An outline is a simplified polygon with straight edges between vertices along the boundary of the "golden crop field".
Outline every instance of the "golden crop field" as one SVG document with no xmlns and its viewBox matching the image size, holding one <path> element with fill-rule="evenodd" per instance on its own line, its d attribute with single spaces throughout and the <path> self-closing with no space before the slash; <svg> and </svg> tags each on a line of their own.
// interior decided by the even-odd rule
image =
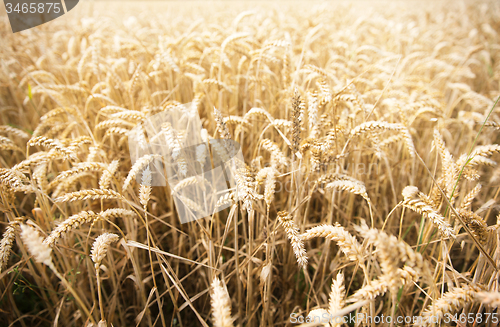
<svg viewBox="0 0 500 327">
<path fill-rule="evenodd" d="M 397 1 L 206 1 L 84 1 L 66 15 L 38 27 L 13 34 L 3 6 L 0 15 L 0 199 L 1 218 L 0 267 L 0 326 L 315 326 L 497 326 L 500 318 L 500 233 L 500 106 L 496 106 L 500 93 L 500 3 L 496 1 L 468 1 L 431 2 Z M 207 203 L 179 195 L 183 188 L 197 187 L 205 191 L 214 185 L 194 175 L 177 173 L 179 184 L 155 186 L 150 168 L 161 155 L 154 153 L 133 157 L 129 134 L 160 115 L 169 115 L 189 106 L 199 114 L 200 130 L 175 129 L 177 122 L 162 124 L 156 139 L 165 140 L 177 168 L 201 166 L 209 154 L 196 152 L 196 159 L 187 160 L 181 150 L 199 136 L 214 156 L 237 144 L 244 161 L 235 158 L 234 185 L 216 201 L 226 209 L 206 211 Z M 181 224 L 180 199 L 188 211 L 205 217 Z"/>
</svg>

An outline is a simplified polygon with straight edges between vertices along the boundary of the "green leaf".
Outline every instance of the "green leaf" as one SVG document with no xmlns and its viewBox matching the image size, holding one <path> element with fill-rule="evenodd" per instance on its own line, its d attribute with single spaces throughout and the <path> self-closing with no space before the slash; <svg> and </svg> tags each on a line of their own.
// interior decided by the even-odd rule
<svg viewBox="0 0 500 327">
<path fill-rule="evenodd" d="M 32 91 L 30 83 L 28 83 L 28 96 L 31 101 L 32 99 Z"/>
</svg>

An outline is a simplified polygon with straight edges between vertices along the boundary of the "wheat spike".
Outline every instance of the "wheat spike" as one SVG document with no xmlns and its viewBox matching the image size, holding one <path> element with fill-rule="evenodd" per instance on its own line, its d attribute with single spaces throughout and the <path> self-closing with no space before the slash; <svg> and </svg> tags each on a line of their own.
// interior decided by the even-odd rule
<svg viewBox="0 0 500 327">
<path fill-rule="evenodd" d="M 169 122 L 162 124 L 162 132 L 165 136 L 165 140 L 170 148 L 172 157 L 177 164 L 179 169 L 179 173 L 181 177 L 186 176 L 188 168 L 187 167 L 187 162 L 185 157 L 184 152 L 181 147 L 181 143 L 179 135 L 174 130 Z"/>
<path fill-rule="evenodd" d="M 415 156 L 416 151 L 415 148 L 410 132 L 407 127 L 402 126 L 400 130 L 401 135 L 402 133 L 403 139 L 404 141 L 409 153 L 411 158 L 414 158 Z"/>
<path fill-rule="evenodd" d="M 231 135 L 227 126 L 220 111 L 214 107 L 214 118 L 216 122 L 217 126 L 217 129 L 222 139 L 231 139 Z"/>
<path fill-rule="evenodd" d="M 394 282 L 390 280 L 391 276 L 383 275 L 381 277 L 373 281 L 369 281 L 367 285 L 356 291 L 352 296 L 347 299 L 348 302 L 356 302 L 364 300 L 372 300 L 379 296 L 385 294 L 389 289 L 389 285 Z"/>
<path fill-rule="evenodd" d="M 452 155 L 446 147 L 443 139 L 438 129 L 434 129 L 434 144 L 437 148 L 441 158 L 442 164 L 442 170 L 446 183 L 446 194 L 448 198 L 450 198 L 454 188 L 455 182 L 458 178 L 458 170 Z M 456 189 L 454 195 L 458 194 L 458 189 Z"/>
<path fill-rule="evenodd" d="M 96 171 L 101 171 L 105 169 L 106 169 L 106 165 L 102 163 L 98 162 L 85 162 L 77 164 L 74 168 L 66 171 L 64 171 L 57 176 L 52 182 L 54 184 L 75 174 L 78 174 L 83 172 Z"/>
<path fill-rule="evenodd" d="M 307 254 L 301 237 L 299 234 L 299 230 L 289 213 L 285 211 L 279 211 L 278 214 L 278 219 L 280 223 L 283 227 L 291 244 L 297 260 L 299 266 L 305 269 L 307 265 Z"/>
<path fill-rule="evenodd" d="M 287 158 L 279 148 L 277 144 L 268 139 L 263 139 L 265 140 L 262 140 L 261 144 L 263 148 L 271 153 L 272 157 L 271 161 L 275 161 L 282 165 L 286 165 L 288 164 L 288 160 Z"/>
<path fill-rule="evenodd" d="M 335 241 L 342 251 L 350 260 L 355 261 L 362 263 L 364 262 L 365 253 L 362 247 L 358 242 L 355 237 L 343 228 L 340 224 L 332 225 L 328 225 L 324 224 L 312 228 L 308 230 L 304 233 L 300 235 L 300 238 L 305 241 L 317 237 L 321 237 L 329 239 Z"/>
<path fill-rule="evenodd" d="M 496 308 L 500 307 L 500 292 L 491 291 L 489 292 L 482 291 L 475 294 L 475 298 L 483 304 L 487 305 L 493 308 Z"/>
<path fill-rule="evenodd" d="M 43 243 L 43 237 L 32 227 L 25 224 L 21 224 L 21 237 L 29 252 L 34 258 L 36 262 L 45 264 L 51 268 L 54 268 L 51 255 L 51 248 L 47 244 Z"/>
<path fill-rule="evenodd" d="M 48 138 L 44 136 L 38 136 L 29 140 L 27 144 L 29 146 L 43 146 L 56 151 L 64 155 L 69 158 L 76 159 L 76 154 L 68 149 L 63 147 L 60 143 L 55 140 Z"/>
<path fill-rule="evenodd" d="M 18 151 L 23 153 L 23 150 L 16 145 L 13 141 L 6 137 L 0 135 L 0 149 L 5 150 L 11 150 Z"/>
<path fill-rule="evenodd" d="M 33 186 L 29 185 L 29 181 L 25 175 L 17 170 L 4 168 L 0 168 L 0 184 L 8 189 L 8 190 L 16 192 L 32 193 L 34 191 Z"/>
<path fill-rule="evenodd" d="M 330 183 L 326 185 L 326 188 L 337 189 L 338 189 L 350 192 L 354 194 L 356 194 L 360 195 L 369 203 L 371 203 L 371 201 L 367 194 L 365 186 L 361 183 L 359 182 L 355 182 L 348 180 L 339 180 Z"/>
<path fill-rule="evenodd" d="M 27 139 L 30 137 L 29 134 L 28 134 L 20 129 L 12 127 L 8 125 L 0 125 L 0 133 L 4 133 L 16 136 L 17 137 L 23 139 Z"/>
<path fill-rule="evenodd" d="M 403 191 L 403 196 L 405 196 L 402 204 L 406 207 L 418 213 L 423 215 L 432 221 L 438 228 L 441 233 L 444 237 L 455 237 L 454 233 L 450 225 L 446 222 L 444 217 L 437 212 L 433 207 L 423 201 L 419 196 L 421 192 L 416 187 L 412 186 L 407 186 Z M 417 197 L 414 197 L 416 193 Z"/>
<path fill-rule="evenodd" d="M 237 169 L 233 172 L 234 176 L 237 186 L 237 192 L 238 200 L 243 201 L 243 209 L 246 209 L 249 214 L 253 209 L 253 201 L 263 199 L 262 195 L 256 193 L 253 187 L 254 180 L 247 166 L 242 162 L 236 161 Z"/>
<path fill-rule="evenodd" d="M 303 103 L 301 99 L 300 95 L 297 89 L 295 89 L 294 94 L 292 100 L 292 120 L 293 124 L 292 131 L 292 145 L 291 149 L 294 154 L 298 152 L 301 139 L 300 135 L 302 123 L 301 118 L 301 111 L 303 111 Z"/>
<path fill-rule="evenodd" d="M 346 293 L 344 283 L 344 274 L 340 271 L 332 282 L 330 295 L 329 296 L 329 306 L 328 311 L 330 315 L 334 315 L 338 311 L 342 309 L 344 305 Z M 340 326 L 340 324 L 335 323 L 333 327 Z"/>
<path fill-rule="evenodd" d="M 119 161 L 118 160 L 114 160 L 105 168 L 99 180 L 99 188 L 101 189 L 105 189 L 109 188 L 111 181 L 117 170 L 119 165 Z"/>
<path fill-rule="evenodd" d="M 45 192 L 47 191 L 49 184 L 47 180 L 47 171 L 48 165 L 47 161 L 41 161 L 35 168 L 33 171 L 33 178 L 36 182 L 42 191 Z"/>
<path fill-rule="evenodd" d="M 435 320 L 440 321 L 444 318 L 446 314 L 451 314 L 456 312 L 467 304 L 472 303 L 475 299 L 477 292 L 483 291 L 480 288 L 472 284 L 468 284 L 460 288 L 456 288 L 442 295 L 440 298 L 433 301 L 422 314 L 422 320 L 419 325 L 422 326 L 431 326 Z"/>
<path fill-rule="evenodd" d="M 124 182 L 122 187 L 123 191 L 126 191 L 132 181 L 137 175 L 140 171 L 148 165 L 155 160 L 161 160 L 161 155 L 149 154 L 140 158 L 134 163 L 127 176 Z"/>
<path fill-rule="evenodd" d="M 197 175 L 182 179 L 184 180 L 182 180 L 172 188 L 172 194 L 179 192 L 181 189 L 191 185 L 198 184 L 204 190 L 206 190 L 206 186 L 212 187 L 211 186 L 210 182 L 201 176 Z"/>
<path fill-rule="evenodd" d="M 268 207 L 269 208 L 274 198 L 276 183 L 276 174 L 277 172 L 274 167 L 269 167 L 272 168 L 268 171 L 266 179 L 264 197 L 266 203 Z"/>
<path fill-rule="evenodd" d="M 71 202 L 81 200 L 85 200 L 89 199 L 93 200 L 102 199 L 102 200 L 107 199 L 121 199 L 124 197 L 119 193 L 113 190 L 101 189 L 91 189 L 89 190 L 85 190 L 69 193 L 54 199 L 54 202 Z"/>
<path fill-rule="evenodd" d="M 473 235 L 477 237 L 479 241 L 483 244 L 487 242 L 489 235 L 488 226 L 482 217 L 472 212 L 463 209 L 459 209 L 457 212 L 470 229 Z"/>
<path fill-rule="evenodd" d="M 44 241 L 44 244 L 50 245 L 54 245 L 57 240 L 62 237 L 68 232 L 79 227 L 80 226 L 85 223 L 93 222 L 100 217 L 92 211 L 83 211 L 79 213 L 71 216 L 59 224 L 50 234 Z"/>
<path fill-rule="evenodd" d="M 151 192 L 152 188 L 151 189 L 152 175 L 148 165 L 143 171 L 142 176 L 142 181 L 140 187 L 139 196 L 140 202 L 142 205 L 145 211 L 147 211 L 147 205 L 150 199 Z"/>
<path fill-rule="evenodd" d="M 495 153 L 499 153 L 500 151 L 500 145 L 496 144 L 490 144 L 492 145 L 487 145 L 479 146 L 475 147 L 470 156 L 465 155 L 465 154 L 459 157 L 456 163 L 456 165 L 460 168 L 466 164 L 467 166 L 472 165 L 474 165 L 474 158 L 479 157 L 484 157 L 489 156 Z M 473 161 L 467 162 L 470 157 Z"/>
<path fill-rule="evenodd" d="M 368 133 L 374 133 L 381 132 L 389 130 L 401 130 L 403 126 L 399 124 L 389 123 L 382 121 L 368 121 L 370 122 L 363 123 L 359 125 L 352 129 L 350 133 L 351 137 L 355 137 Z"/>
<path fill-rule="evenodd" d="M 178 194 L 174 195 L 179 198 L 185 206 L 191 210 L 192 210 L 201 214 L 204 216 L 208 216 L 208 213 L 206 212 L 205 211 L 201 205 L 190 199 L 182 195 Z"/>
<path fill-rule="evenodd" d="M 316 309 L 314 309 L 309 312 L 307 316 L 308 321 L 315 323 L 315 326 L 317 326 L 316 322 L 317 323 L 321 323 L 319 322 L 325 321 L 325 317 L 329 318 L 329 313 L 327 310 L 320 308 Z M 331 327 L 330 323 L 323 323 L 322 325 L 325 327 Z"/>
<path fill-rule="evenodd" d="M 231 301 L 229 296 L 227 290 L 221 281 L 216 277 L 215 277 L 211 285 L 212 289 L 211 296 L 212 314 L 213 318 L 213 323 L 215 327 L 232 327 L 234 319 L 231 316 Z"/>
<path fill-rule="evenodd" d="M 229 203 L 233 203 L 235 200 L 235 193 L 233 192 L 228 192 L 219 198 L 215 206 L 215 208 L 217 208 Z"/>
<path fill-rule="evenodd" d="M 6 228 L 3 234 L 2 239 L 0 242 L 0 273 L 4 271 L 4 270 L 7 265 L 10 255 L 12 246 L 15 240 L 16 232 L 18 228 L 20 223 L 18 220 L 13 220 L 15 221 L 10 222 Z"/>
<path fill-rule="evenodd" d="M 384 275 L 387 276 L 388 285 L 391 292 L 396 292 L 406 278 L 402 278 L 402 271 L 399 267 L 403 263 L 413 270 L 419 276 L 423 276 L 428 282 L 432 281 L 432 276 L 427 264 L 420 253 L 414 251 L 406 242 L 399 240 L 393 235 L 389 235 L 383 231 L 373 228 L 369 228 L 363 220 L 362 226 L 355 226 L 356 230 L 371 244 L 374 244 L 379 251 L 380 263 Z"/>
<path fill-rule="evenodd" d="M 309 100 L 308 103 L 308 113 L 309 133 L 310 133 L 309 137 L 316 137 L 318 133 L 318 105 L 319 107 L 318 101 L 318 97 L 317 92 L 309 92 L 308 95 Z"/>
<path fill-rule="evenodd" d="M 463 199 L 460 205 L 460 209 L 469 211 L 471 209 L 471 205 L 473 201 L 479 193 L 481 190 L 481 184 L 477 184 L 470 192 L 466 194 L 466 195 Z"/>
<path fill-rule="evenodd" d="M 91 256 L 92 260 L 95 264 L 95 269 L 98 270 L 100 266 L 102 261 L 106 255 L 111 244 L 111 243 L 115 242 L 119 240 L 119 236 L 115 234 L 109 233 L 105 233 L 96 238 L 93 244 L 91 252 Z"/>
</svg>

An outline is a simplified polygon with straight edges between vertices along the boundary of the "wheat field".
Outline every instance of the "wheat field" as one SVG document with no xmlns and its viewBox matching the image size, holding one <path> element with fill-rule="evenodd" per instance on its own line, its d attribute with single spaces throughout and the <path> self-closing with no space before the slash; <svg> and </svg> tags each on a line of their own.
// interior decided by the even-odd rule
<svg viewBox="0 0 500 327">
<path fill-rule="evenodd" d="M 500 108 L 496 104 L 500 95 L 500 3 L 493 1 L 446 2 L 392 1 L 317 1 L 303 2 L 216 1 L 86 2 L 66 15 L 42 26 L 13 34 L 2 8 L 0 29 L 0 201 L 2 233 L 0 245 L 0 326 L 293 326 L 297 324 L 336 326 L 496 326 L 500 297 L 500 208 L 497 202 L 500 191 Z M 230 138 L 240 144 L 244 161 L 236 177 L 236 189 L 219 200 L 230 207 L 189 223 L 181 224 L 170 186 L 152 186 L 148 156 L 132 161 L 127 134 L 145 119 L 190 103 L 199 113 L 205 141 Z M 176 145 L 183 146 L 183 132 L 168 135 Z M 187 205 L 195 208 L 198 204 L 185 198 Z M 183 185 L 201 183 L 190 178 Z"/>
</svg>

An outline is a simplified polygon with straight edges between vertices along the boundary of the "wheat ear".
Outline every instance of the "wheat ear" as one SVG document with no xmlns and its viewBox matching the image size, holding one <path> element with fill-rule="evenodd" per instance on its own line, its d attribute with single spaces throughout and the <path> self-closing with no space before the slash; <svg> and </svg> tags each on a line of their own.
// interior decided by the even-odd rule
<svg viewBox="0 0 500 327">
<path fill-rule="evenodd" d="M 37 145 L 49 148 L 54 150 L 70 158 L 75 159 L 76 159 L 76 154 L 72 151 L 68 149 L 63 147 L 60 143 L 55 140 L 48 138 L 44 136 L 38 136 L 29 140 L 27 144 L 29 146 L 37 146 Z"/>
<path fill-rule="evenodd" d="M 361 124 L 353 128 L 350 133 L 351 137 L 355 137 L 360 136 L 363 134 L 368 134 L 381 132 L 389 130 L 401 130 L 403 126 L 399 124 L 389 123 L 382 121 L 370 121 Z"/>
<path fill-rule="evenodd" d="M 264 193 L 264 198 L 268 208 L 269 208 L 271 204 L 274 199 L 275 190 L 276 182 L 276 176 L 277 170 L 273 167 L 269 167 L 271 168 L 267 174 Z"/>
<path fill-rule="evenodd" d="M 474 302 L 477 292 L 483 291 L 480 288 L 474 285 L 466 285 L 460 288 L 456 288 L 442 295 L 440 298 L 433 301 L 422 314 L 422 319 L 419 325 L 422 326 L 430 326 L 437 321 L 441 321 L 445 316 L 446 314 L 450 314 L 456 312 L 467 304 Z"/>
<path fill-rule="evenodd" d="M 471 209 L 471 205 L 474 199 L 478 195 L 481 190 L 481 184 L 477 184 L 463 199 L 460 205 L 460 209 L 469 211 Z"/>
<path fill-rule="evenodd" d="M 227 126 L 220 111 L 214 107 L 214 118 L 216 122 L 217 126 L 217 129 L 222 139 L 231 139 L 231 135 Z"/>
<path fill-rule="evenodd" d="M 339 180 L 330 183 L 326 185 L 326 188 L 337 189 L 343 190 L 355 194 L 362 196 L 368 203 L 372 203 L 366 191 L 366 187 L 362 184 L 359 182 L 355 182 L 347 180 Z"/>
<path fill-rule="evenodd" d="M 92 189 L 88 190 L 83 190 L 70 193 L 61 196 L 54 199 L 54 202 L 71 202 L 79 200 L 85 200 L 89 199 L 94 200 L 101 199 L 99 200 L 110 199 L 123 199 L 123 196 L 119 193 L 115 191 L 111 190 L 103 189 Z"/>
<path fill-rule="evenodd" d="M 263 148 L 271 153 L 272 157 L 271 161 L 276 161 L 280 164 L 282 165 L 286 165 L 288 164 L 288 160 L 287 158 L 279 148 L 279 146 L 275 143 L 268 139 L 263 139 L 265 140 L 262 140 L 261 144 Z"/>
<path fill-rule="evenodd" d="M 317 237 L 321 237 L 329 239 L 335 241 L 345 255 L 351 260 L 360 263 L 364 263 L 365 252 L 354 236 L 352 235 L 341 226 L 337 223 L 335 226 L 331 225 L 320 225 L 312 228 L 308 230 L 304 233 L 300 235 L 300 238 L 305 241 Z"/>
<path fill-rule="evenodd" d="M 89 317 L 91 321 L 95 321 L 94 320 L 86 306 L 68 281 L 57 270 L 52 261 L 51 254 L 51 249 L 49 245 L 44 243 L 42 238 L 39 234 L 33 227 L 23 224 L 21 224 L 21 237 L 24 243 L 27 247 L 29 252 L 34 258 L 36 262 L 46 264 L 63 283 L 73 296 L 82 309 L 86 317 Z"/>
<path fill-rule="evenodd" d="M 139 195 L 140 203 L 142 204 L 144 211 L 147 211 L 147 205 L 150 199 L 152 187 L 151 188 L 152 179 L 152 175 L 148 165 L 143 171 L 142 176 L 142 181 L 140 186 Z"/>
<path fill-rule="evenodd" d="M 113 160 L 103 172 L 99 180 L 99 188 L 101 189 L 105 189 L 109 188 L 111 181 L 117 170 L 119 165 L 119 160 Z"/>
<path fill-rule="evenodd" d="M 96 171 L 101 171 L 107 167 L 102 163 L 94 162 L 83 162 L 85 163 L 80 163 L 70 170 L 64 171 L 57 176 L 50 184 L 54 184 L 73 175 L 78 174 L 83 172 Z"/>
<path fill-rule="evenodd" d="M 293 124 L 292 131 L 292 144 L 291 148 L 293 153 L 295 154 L 298 152 L 301 139 L 300 135 L 302 123 L 301 118 L 301 112 L 303 112 L 304 103 L 302 101 L 299 93 L 296 87 L 294 91 L 294 95 L 292 99 L 292 120 Z"/>
<path fill-rule="evenodd" d="M 157 159 L 161 160 L 161 155 L 148 154 L 140 158 L 134 163 L 127 176 L 122 187 L 123 191 L 126 191 L 132 181 L 137 175 L 140 171 L 153 161 Z"/>
<path fill-rule="evenodd" d="M 490 233 L 488 229 L 488 225 L 486 223 L 483 218 L 476 214 L 467 210 L 459 209 L 457 212 L 470 229 L 473 235 L 477 237 L 480 243 L 485 244 L 487 241 Z"/>
<path fill-rule="evenodd" d="M 307 265 L 307 254 L 302 240 L 299 234 L 299 230 L 292 218 L 292 217 L 288 212 L 284 211 L 280 211 L 278 214 L 278 219 L 280 223 L 283 227 L 291 244 L 297 260 L 299 266 L 305 269 Z"/>
<path fill-rule="evenodd" d="M 67 219 L 60 223 L 50 234 L 43 242 L 48 245 L 53 245 L 60 238 L 64 236 L 67 232 L 80 226 L 85 223 L 92 222 L 97 219 L 98 219 L 98 215 L 91 211 L 83 211 L 79 213 L 71 216 Z"/>
<path fill-rule="evenodd" d="M 345 303 L 345 299 L 346 293 L 344 283 L 344 276 L 342 272 L 339 272 L 336 277 L 333 281 L 331 287 L 331 291 L 329 297 L 329 306 L 328 310 L 330 315 L 334 315 L 338 311 L 342 309 Z M 339 326 L 341 325 L 337 323 L 333 323 L 333 327 Z"/>
<path fill-rule="evenodd" d="M 16 233 L 16 229 L 18 229 L 20 222 L 16 220 L 9 223 L 4 232 L 2 238 L 0 242 L 0 274 L 7 265 L 9 259 L 12 246 L 15 239 Z"/>
<path fill-rule="evenodd" d="M 307 316 L 308 318 L 307 322 L 308 321 L 315 322 L 314 326 L 318 326 L 316 323 L 321 321 L 326 318 L 324 317 L 329 317 L 329 313 L 327 310 L 320 308 L 317 309 L 314 309 L 309 312 Z M 323 323 L 322 326 L 326 327 L 330 327 L 331 326 L 330 323 Z"/>
<path fill-rule="evenodd" d="M 385 294 L 389 289 L 389 285 L 394 282 L 390 280 L 390 276 L 386 275 L 382 275 L 378 279 L 368 282 L 368 284 L 363 287 L 355 292 L 352 296 L 347 299 L 348 302 L 356 302 L 364 300 L 372 300 L 379 296 Z"/>
<path fill-rule="evenodd" d="M 91 252 L 91 256 L 92 260 L 95 264 L 95 269 L 98 270 L 100 266 L 102 261 L 106 255 L 108 251 L 110 244 L 119 240 L 119 236 L 115 234 L 111 233 L 105 233 L 96 238 L 93 244 Z"/>
<path fill-rule="evenodd" d="M 52 249 L 47 244 L 43 243 L 43 237 L 32 227 L 25 224 L 21 224 L 21 237 L 29 252 L 34 258 L 36 262 L 45 264 L 52 269 L 53 268 L 55 269 L 52 261 L 51 254 Z"/>
<path fill-rule="evenodd" d="M 216 276 L 212 283 L 211 301 L 213 321 L 214 327 L 232 327 L 234 320 L 231 316 L 231 301 L 228 293 L 226 289 L 220 280 Z"/>
<path fill-rule="evenodd" d="M 489 292 L 483 292 L 485 291 L 476 293 L 476 299 L 482 303 L 483 304 L 488 305 L 493 308 L 497 308 L 500 307 L 500 292 L 491 291 Z"/>
<path fill-rule="evenodd" d="M 446 222 L 444 217 L 440 214 L 430 205 L 424 201 L 423 201 L 417 188 L 413 186 L 407 186 L 403 191 L 404 201 L 403 199 L 402 205 L 418 213 L 431 220 L 437 227 L 441 234 L 445 237 L 455 237 L 453 230 L 448 222 Z"/>
</svg>

